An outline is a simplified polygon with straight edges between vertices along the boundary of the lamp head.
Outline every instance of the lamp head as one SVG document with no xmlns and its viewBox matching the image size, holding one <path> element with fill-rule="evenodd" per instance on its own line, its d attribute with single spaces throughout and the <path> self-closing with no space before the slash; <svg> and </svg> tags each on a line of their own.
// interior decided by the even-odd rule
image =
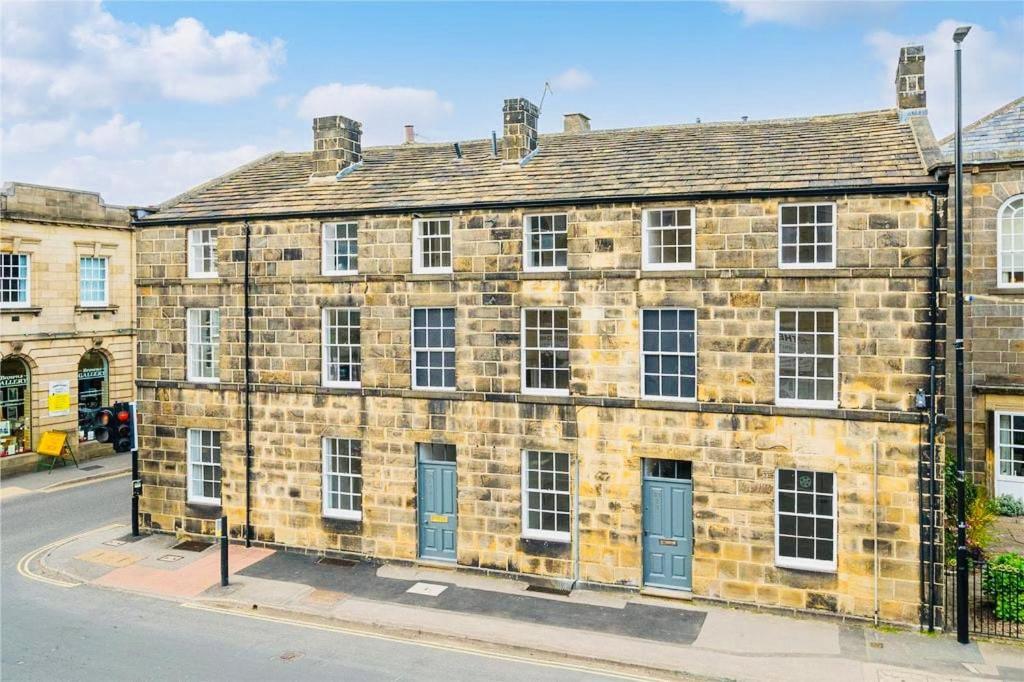
<svg viewBox="0 0 1024 682">
<path fill-rule="evenodd" d="M 967 35 L 971 29 L 971 26 L 962 26 L 957 28 L 954 32 L 953 37 L 954 42 L 958 45 L 963 42 Z"/>
</svg>

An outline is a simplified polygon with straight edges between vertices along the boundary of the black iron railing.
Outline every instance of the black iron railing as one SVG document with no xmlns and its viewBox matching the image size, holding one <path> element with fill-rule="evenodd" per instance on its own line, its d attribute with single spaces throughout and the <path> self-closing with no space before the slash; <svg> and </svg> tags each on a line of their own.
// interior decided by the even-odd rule
<svg viewBox="0 0 1024 682">
<path fill-rule="evenodd" d="M 982 636 L 1015 639 L 1024 639 L 1024 571 L 1015 566 L 978 560 L 970 560 L 968 564 L 968 626 L 970 633 Z M 956 632 L 956 605 L 955 570 L 951 567 L 946 569 L 946 592 L 945 625 L 947 632 Z"/>
</svg>

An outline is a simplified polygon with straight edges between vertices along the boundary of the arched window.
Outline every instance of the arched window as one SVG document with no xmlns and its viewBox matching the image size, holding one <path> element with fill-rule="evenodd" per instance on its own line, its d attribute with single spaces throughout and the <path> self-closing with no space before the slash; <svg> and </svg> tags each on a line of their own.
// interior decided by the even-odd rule
<svg viewBox="0 0 1024 682">
<path fill-rule="evenodd" d="M 31 378 L 29 365 L 22 359 L 11 355 L 0 361 L 0 456 L 10 456 L 31 450 L 32 445 L 31 426 Z"/>
<path fill-rule="evenodd" d="M 998 287 L 1024 287 L 1024 195 L 1018 195 L 1011 198 L 1003 204 L 999 211 L 997 225 L 997 255 Z"/>
<path fill-rule="evenodd" d="M 83 355 L 78 365 L 78 407 L 79 437 L 80 441 L 92 440 L 94 436 L 92 429 L 93 417 L 97 409 L 107 404 L 108 400 L 109 380 L 109 372 L 107 358 L 100 351 L 90 350 Z"/>
</svg>

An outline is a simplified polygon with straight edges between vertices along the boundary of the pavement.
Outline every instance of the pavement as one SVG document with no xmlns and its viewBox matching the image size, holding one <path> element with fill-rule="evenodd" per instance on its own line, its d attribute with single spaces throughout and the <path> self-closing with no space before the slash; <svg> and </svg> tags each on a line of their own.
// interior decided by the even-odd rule
<svg viewBox="0 0 1024 682">
<path fill-rule="evenodd" d="M 961 646 L 949 635 L 928 635 L 829 619 L 791 617 L 621 591 L 577 589 L 566 595 L 535 591 L 522 581 L 435 566 L 348 561 L 232 544 L 229 551 L 230 584 L 220 587 L 218 546 L 182 545 L 177 537 L 159 534 L 131 538 L 125 525 L 107 525 L 39 548 L 23 558 L 18 572 L 68 587 L 83 585 L 173 601 L 196 611 L 352 633 L 437 645 L 454 642 L 470 649 L 511 652 L 521 656 L 536 656 L 617 676 L 651 678 L 689 677 L 744 680 L 884 680 L 1024 680 L 1024 646 L 983 641 Z"/>
<path fill-rule="evenodd" d="M 51 493 L 84 483 L 130 474 L 131 468 L 131 453 L 121 453 L 80 463 L 77 467 L 72 463 L 62 466 L 58 466 L 51 470 L 37 471 L 6 478 L 0 481 L 0 501 L 23 495 L 38 493 Z"/>
</svg>

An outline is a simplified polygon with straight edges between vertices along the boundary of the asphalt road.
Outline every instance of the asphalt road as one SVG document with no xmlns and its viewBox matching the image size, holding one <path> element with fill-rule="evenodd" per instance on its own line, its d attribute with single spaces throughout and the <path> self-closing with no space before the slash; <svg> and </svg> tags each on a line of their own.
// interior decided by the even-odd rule
<svg viewBox="0 0 1024 682">
<path fill-rule="evenodd" d="M 122 477 L 53 493 L 16 496 L 0 503 L 0 678 L 7 682 L 26 680 L 247 680 L 297 679 L 370 680 L 574 680 L 602 678 L 572 670 L 339 633 L 308 629 L 284 623 L 266 622 L 184 608 L 176 603 L 81 585 L 70 590 L 26 579 L 15 570 L 21 556 L 49 542 L 114 522 L 128 523 L 129 479 Z"/>
</svg>

